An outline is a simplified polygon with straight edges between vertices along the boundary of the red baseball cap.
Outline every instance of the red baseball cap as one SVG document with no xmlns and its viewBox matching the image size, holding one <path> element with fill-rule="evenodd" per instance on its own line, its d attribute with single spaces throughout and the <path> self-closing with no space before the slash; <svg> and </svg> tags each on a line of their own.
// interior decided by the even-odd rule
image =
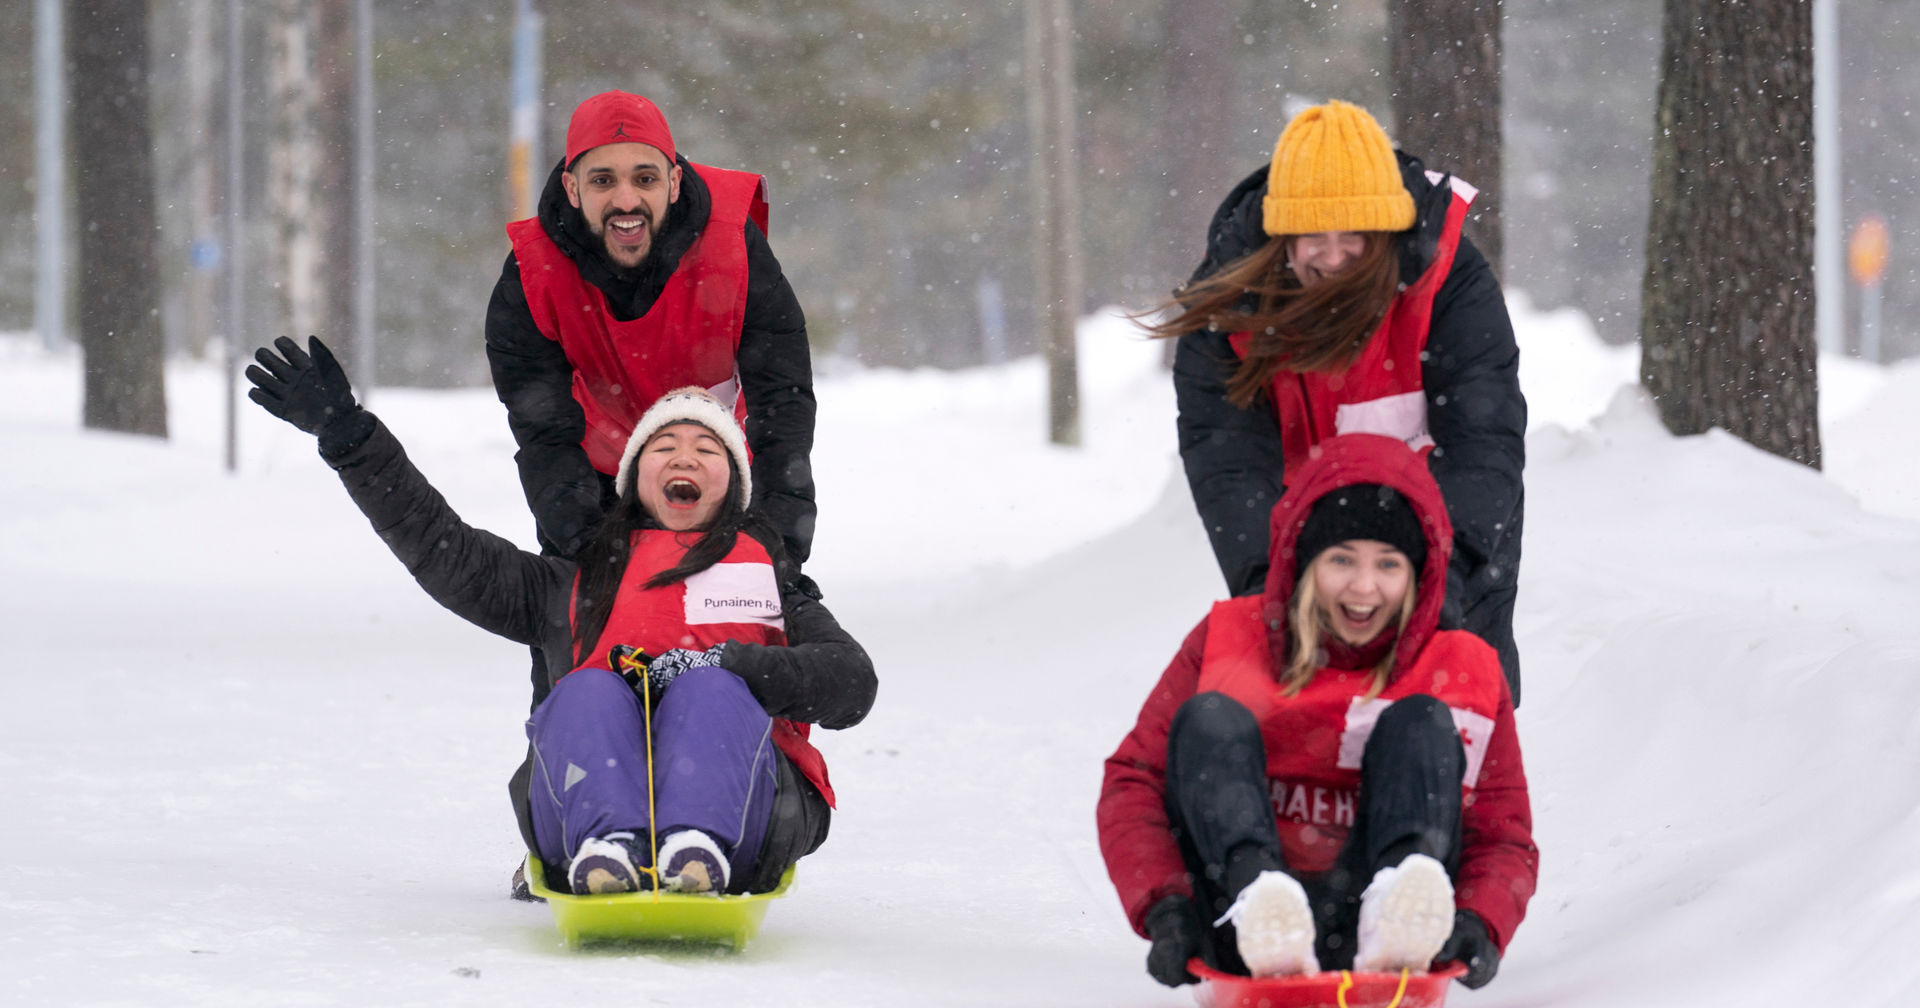
<svg viewBox="0 0 1920 1008">
<path fill-rule="evenodd" d="M 593 96 L 581 103 L 572 114 L 566 136 L 566 165 L 570 168 L 580 155 L 596 147 L 619 142 L 636 142 L 650 145 L 662 151 L 671 165 L 676 160 L 676 151 L 668 125 L 663 115 L 653 103 L 642 96 L 620 91 L 608 91 Z"/>
</svg>

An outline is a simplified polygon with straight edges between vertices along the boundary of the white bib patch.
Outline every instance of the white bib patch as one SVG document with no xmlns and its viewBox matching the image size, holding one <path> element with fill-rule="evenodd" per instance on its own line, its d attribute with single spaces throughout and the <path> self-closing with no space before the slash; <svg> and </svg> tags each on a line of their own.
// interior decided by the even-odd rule
<svg viewBox="0 0 1920 1008">
<path fill-rule="evenodd" d="M 1421 390 L 1355 403 L 1340 404 L 1336 407 L 1334 424 L 1337 434 L 1368 433 L 1390 436 L 1402 440 L 1416 451 L 1434 444 L 1427 427 L 1427 404 L 1425 392 Z"/>
<path fill-rule="evenodd" d="M 784 629 L 783 613 L 773 567 L 764 563 L 720 563 L 688 578 L 685 583 L 685 622 L 690 625 L 721 623 L 754 623 Z"/>
</svg>

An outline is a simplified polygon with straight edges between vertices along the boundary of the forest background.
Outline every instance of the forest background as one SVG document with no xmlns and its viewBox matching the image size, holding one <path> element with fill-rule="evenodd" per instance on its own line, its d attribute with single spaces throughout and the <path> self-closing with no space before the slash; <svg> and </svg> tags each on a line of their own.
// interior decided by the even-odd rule
<svg viewBox="0 0 1920 1008">
<path fill-rule="evenodd" d="M 531 171 L 541 180 L 558 155 L 569 111 L 580 98 L 610 87 L 654 97 L 670 117 L 678 143 L 692 160 L 758 171 L 770 178 L 773 244 L 804 304 L 823 367 L 845 357 L 875 366 L 969 366 L 1035 351 L 1027 78 L 1021 57 L 1027 5 L 1016 0 L 925 7 L 904 0 L 706 0 L 609 6 L 588 0 L 544 0 L 543 108 Z M 1374 109 L 1384 123 L 1392 106 L 1385 0 L 1141 0 L 1073 3 L 1084 311 L 1105 305 L 1145 308 L 1161 300 L 1199 259 L 1207 217 L 1222 194 L 1268 157 L 1282 124 L 1304 105 L 1339 96 Z M 373 4 L 377 377 L 384 384 L 459 386 L 486 382 L 480 337 L 484 306 L 506 250 L 503 224 L 515 214 L 508 178 L 513 0 L 380 0 Z M 1499 193 L 1504 217 L 1503 283 L 1541 308 L 1574 307 L 1593 318 L 1602 338 L 1626 344 L 1638 335 L 1662 9 L 1659 0 L 1507 0 L 1502 4 L 1504 179 L 1468 178 Z M 1920 20 L 1915 0 L 1850 0 L 1837 6 L 1844 226 L 1884 217 L 1893 235 L 1883 292 L 1882 360 L 1920 354 L 1912 249 L 1920 224 L 1911 151 L 1920 147 L 1910 76 L 1900 72 Z M 205 0 L 150 4 L 150 92 L 167 346 L 175 353 L 207 353 L 208 326 L 192 295 L 213 281 L 193 263 L 195 160 L 218 162 L 226 134 L 191 112 L 190 72 L 198 60 L 219 59 L 219 4 Z M 32 0 L 0 0 L 0 331 L 34 326 Z M 298 0 L 246 4 L 248 342 L 263 342 L 291 324 L 277 297 L 268 202 L 282 176 L 265 166 L 276 133 L 275 62 L 286 59 L 276 13 L 301 9 Z M 1172 107 L 1179 72 L 1169 41 L 1191 17 L 1231 20 L 1213 68 L 1225 71 L 1225 97 L 1219 108 Z M 1231 146 L 1209 161 L 1214 170 L 1175 171 L 1195 116 L 1225 116 Z M 214 11 L 213 52 L 194 49 L 192 18 L 196 9 Z M 112 158 L 112 139 L 68 138 L 78 156 Z M 1856 332 L 1859 292 L 1848 286 L 1847 333 Z M 350 213 L 321 196 L 314 216 Z"/>
</svg>

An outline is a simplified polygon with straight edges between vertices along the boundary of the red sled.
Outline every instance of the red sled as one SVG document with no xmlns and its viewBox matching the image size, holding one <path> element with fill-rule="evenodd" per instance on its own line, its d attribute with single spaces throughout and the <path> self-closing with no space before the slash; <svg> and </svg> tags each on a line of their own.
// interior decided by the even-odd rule
<svg viewBox="0 0 1920 1008">
<path fill-rule="evenodd" d="M 1465 974 L 1466 965 L 1453 961 L 1437 971 L 1388 973 L 1337 971 L 1263 978 L 1254 978 L 1220 972 L 1197 958 L 1190 961 L 1187 968 L 1201 981 L 1195 993 L 1201 1008 L 1439 1008 L 1444 1005 L 1448 987 L 1454 979 Z"/>
</svg>

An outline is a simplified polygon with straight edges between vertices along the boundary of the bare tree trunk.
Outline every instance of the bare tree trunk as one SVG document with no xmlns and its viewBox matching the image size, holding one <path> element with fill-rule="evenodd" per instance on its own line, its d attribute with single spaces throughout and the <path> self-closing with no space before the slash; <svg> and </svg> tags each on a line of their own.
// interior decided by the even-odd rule
<svg viewBox="0 0 1920 1008">
<path fill-rule="evenodd" d="M 1027 0 L 1028 117 L 1034 150 L 1033 193 L 1035 210 L 1036 314 L 1048 376 L 1049 438 L 1052 443 L 1072 446 L 1081 443 L 1075 334 L 1083 286 L 1080 252 L 1079 201 L 1072 20 L 1068 0 Z"/>
<path fill-rule="evenodd" d="M 1817 419 L 1817 359 L 1813 257 L 1812 30 L 1810 8 L 1803 0 L 1667 0 L 1641 325 L 1642 379 L 1669 430 L 1687 435 L 1718 426 L 1774 454 L 1818 468 L 1822 459 Z"/>
<path fill-rule="evenodd" d="M 1183 283 L 1204 255 L 1208 224 L 1218 203 L 1238 177 L 1255 166 L 1237 159 L 1231 147 L 1230 113 L 1236 104 L 1230 90 L 1233 53 L 1234 5 L 1226 0 L 1164 0 L 1163 13 L 1165 96 L 1159 129 L 1166 174 L 1164 190 L 1159 194 L 1155 262 L 1166 283 L 1157 293 L 1163 297 Z"/>
<path fill-rule="evenodd" d="M 152 143 L 149 125 L 147 0 L 71 0 L 67 6 L 68 72 L 71 98 L 68 134 L 75 182 L 79 273 L 77 322 L 84 359 L 83 420 L 86 427 L 167 437 L 164 377 L 164 333 L 160 317 Z"/>
<path fill-rule="evenodd" d="M 1420 158 L 1431 169 L 1450 172 L 1481 189 L 1468 221 L 1468 235 L 1499 274 L 1504 246 L 1502 217 L 1501 36 L 1501 0 L 1399 0 L 1388 4 L 1396 141 L 1403 150 Z"/>
<path fill-rule="evenodd" d="M 274 0 L 270 32 L 269 85 L 275 114 L 269 146 L 266 194 L 271 224 L 270 267 L 274 282 L 275 317 L 269 331 L 301 339 L 319 332 L 321 305 L 318 294 L 321 248 L 315 228 L 314 197 L 317 155 L 313 61 L 312 0 Z"/>
<path fill-rule="evenodd" d="M 186 283 L 187 319 L 184 343 L 188 353 L 195 358 L 203 358 L 213 325 L 214 264 L 203 256 L 212 248 L 217 226 L 214 214 L 214 162 L 217 157 L 213 113 L 214 76 L 219 67 L 213 48 L 212 0 L 190 0 L 188 10 L 187 98 L 185 116 L 188 131 L 187 156 L 188 164 L 186 201 L 188 240 L 193 243 Z"/>
<path fill-rule="evenodd" d="M 316 90 L 314 125 L 317 139 L 314 183 L 313 228 L 318 253 L 315 268 L 318 286 L 316 330 L 349 362 L 361 356 L 354 327 L 354 285 L 355 239 L 352 214 L 356 198 L 352 168 L 354 149 L 352 116 L 354 59 L 353 0 L 316 0 L 314 63 Z"/>
</svg>

